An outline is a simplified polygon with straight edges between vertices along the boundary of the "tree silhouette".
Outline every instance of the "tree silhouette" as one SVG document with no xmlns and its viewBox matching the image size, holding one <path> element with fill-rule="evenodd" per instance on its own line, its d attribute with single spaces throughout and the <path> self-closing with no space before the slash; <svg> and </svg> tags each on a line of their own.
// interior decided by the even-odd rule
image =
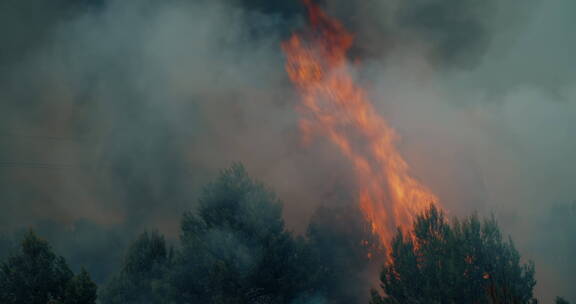
<svg viewBox="0 0 576 304">
<path fill-rule="evenodd" d="M 532 263 L 524 264 L 520 263 L 520 257 L 511 240 L 504 241 L 494 218 L 481 221 L 474 215 L 461 221 L 455 220 L 449 224 L 442 211 L 432 206 L 415 220 L 412 230 L 406 233 L 399 230 L 391 243 L 390 259 L 381 274 L 381 286 L 384 297 L 373 291 L 372 304 L 389 303 L 531 303 L 535 301 L 532 296 L 535 283 L 534 276 L 534 267 Z"/>
<path fill-rule="evenodd" d="M 66 263 L 64 258 L 53 253 L 52 249 L 47 241 L 39 238 L 31 229 L 21 242 L 20 251 L 8 257 L 0 266 L 0 303 L 13 304 L 25 303 L 30 304 L 45 304 L 50 301 L 56 303 L 82 303 L 86 304 L 95 303 L 96 297 L 96 286 L 85 271 L 81 271 L 79 275 L 75 276 Z"/>
<path fill-rule="evenodd" d="M 127 252 L 121 269 L 104 288 L 102 294 L 102 303 L 121 303 L 125 304 L 134 303 L 163 303 L 167 295 L 167 275 L 171 265 L 172 259 L 172 250 L 167 247 L 164 237 L 155 231 L 153 232 L 144 232 L 133 242 Z"/>
<path fill-rule="evenodd" d="M 199 200 L 199 205 L 196 211 L 185 214 L 182 220 L 182 230 L 181 235 L 182 249 L 177 259 L 172 280 L 176 302 L 193 303 L 286 303 L 310 296 L 315 290 L 318 267 L 313 263 L 311 252 L 303 239 L 296 238 L 284 228 L 281 203 L 270 190 L 248 176 L 243 166 L 237 164 L 221 172 L 217 180 L 206 186 Z"/>
</svg>

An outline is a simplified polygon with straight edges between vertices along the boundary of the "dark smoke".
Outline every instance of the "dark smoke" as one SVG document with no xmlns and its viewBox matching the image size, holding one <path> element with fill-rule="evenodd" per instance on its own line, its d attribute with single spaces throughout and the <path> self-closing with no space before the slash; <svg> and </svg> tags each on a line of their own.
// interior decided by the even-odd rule
<svg viewBox="0 0 576 304">
<path fill-rule="evenodd" d="M 346 1 L 325 1 L 328 9 L 340 18 L 357 36 L 355 52 L 360 56 L 367 57 L 383 58 L 398 49 L 405 50 L 415 48 L 426 48 L 425 56 L 428 61 L 439 68 L 469 68 L 479 65 L 491 42 L 494 30 L 491 26 L 498 14 L 498 2 L 493 0 L 482 1 L 468 0 L 416 0 L 394 1 L 369 0 L 356 2 Z"/>
<path fill-rule="evenodd" d="M 402 1 L 395 15 L 399 27 L 413 33 L 419 38 L 425 41 L 425 43 L 433 45 L 431 54 L 433 58 L 442 63 L 461 65 L 466 67 L 475 66 L 487 49 L 492 34 L 488 28 L 489 19 L 495 12 L 496 5 L 495 1 L 455 0 L 449 1 L 427 0 L 415 0 L 413 1 Z"/>
<path fill-rule="evenodd" d="M 11 232 L 32 226 L 38 229 L 76 265 L 87 265 L 101 281 L 118 261 L 117 255 L 98 259 L 109 246 L 123 247 L 138 232 L 157 227 L 169 235 L 176 235 L 181 213 L 192 208 L 199 188 L 232 162 L 241 160 L 256 177 L 271 185 L 285 202 L 284 215 L 290 227 L 304 234 L 312 214 L 335 183 L 350 181 L 352 174 L 340 155 L 321 139 L 310 146 L 301 145 L 294 106 L 298 102 L 283 70 L 280 41 L 306 25 L 304 7 L 297 1 L 229 0 L 225 1 L 11 0 L 0 2 L 0 231 L 9 236 L 2 248 L 12 247 Z M 355 1 L 327 0 L 321 4 L 357 36 L 351 58 L 361 58 L 356 75 L 369 92 L 376 106 L 401 136 L 400 148 L 411 164 L 413 172 L 443 198 L 445 206 L 455 214 L 468 214 L 473 210 L 496 214 L 506 234 L 511 233 L 523 255 L 536 260 L 539 296 L 549 299 L 558 294 L 576 299 L 565 258 L 574 251 L 566 242 L 574 237 L 574 226 L 552 204 L 570 202 L 575 199 L 574 152 L 576 77 L 572 63 L 576 48 L 573 0 L 530 1 L 382 0 Z"/>
</svg>

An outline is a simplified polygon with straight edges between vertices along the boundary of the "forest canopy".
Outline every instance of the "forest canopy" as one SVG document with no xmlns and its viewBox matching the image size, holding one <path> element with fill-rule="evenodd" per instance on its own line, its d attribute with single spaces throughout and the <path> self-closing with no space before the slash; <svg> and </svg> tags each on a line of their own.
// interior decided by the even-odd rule
<svg viewBox="0 0 576 304">
<path fill-rule="evenodd" d="M 205 186 L 197 202 L 197 207 L 182 215 L 179 242 L 170 242 L 155 229 L 141 233 L 126 250 L 118 270 L 98 289 L 84 268 L 75 274 L 69 268 L 64 257 L 58 256 L 47 242 L 31 231 L 25 234 L 18 249 L 10 253 L 0 264 L 0 299 L 2 303 L 273 303 L 503 303 L 537 303 L 533 296 L 535 266 L 530 262 L 523 262 L 511 239 L 503 237 L 494 218 L 481 219 L 476 215 L 449 221 L 443 211 L 432 205 L 415 220 L 410 231 L 398 231 L 390 244 L 380 244 L 358 210 L 349 204 L 323 205 L 312 218 L 307 233 L 301 236 L 286 229 L 282 216 L 282 203 L 268 187 L 250 177 L 242 165 L 236 164 L 221 172 L 215 180 Z M 373 289 L 375 269 L 381 269 L 379 289 Z M 559 296 L 556 303 L 568 303 Z"/>
</svg>

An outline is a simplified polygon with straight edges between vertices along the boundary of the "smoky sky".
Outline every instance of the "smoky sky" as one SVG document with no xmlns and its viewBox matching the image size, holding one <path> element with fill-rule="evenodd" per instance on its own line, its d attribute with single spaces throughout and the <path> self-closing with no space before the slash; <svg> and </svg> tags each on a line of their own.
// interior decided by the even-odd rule
<svg viewBox="0 0 576 304">
<path fill-rule="evenodd" d="M 284 214 L 290 228 L 298 232 L 305 231 L 310 216 L 336 184 L 349 184 L 353 177 L 348 163 L 329 143 L 317 138 L 310 146 L 302 143 L 298 128 L 297 97 L 285 73 L 280 44 L 292 31 L 306 29 L 305 8 L 297 1 L 222 0 L 218 1 L 25 0 L 0 2 L 0 230 L 6 233 L 28 226 L 38 227 L 74 256 L 73 246 L 80 235 L 96 235 L 97 253 L 110 244 L 125 244 L 128 238 L 141 230 L 157 228 L 174 237 L 182 212 L 193 208 L 199 188 L 232 162 L 241 161 L 254 176 L 271 186 L 284 202 Z M 350 55 L 354 76 L 367 91 L 378 111 L 400 135 L 398 146 L 412 168 L 410 172 L 438 194 L 450 215 L 466 215 L 473 211 L 496 215 L 505 233 L 512 235 L 523 257 L 535 259 L 538 279 L 537 294 L 545 303 L 558 294 L 576 301 L 576 293 L 570 287 L 576 263 L 564 258 L 575 251 L 567 243 L 576 233 L 564 210 L 576 197 L 575 159 L 576 72 L 574 68 L 576 4 L 570 0 L 533 1 L 415 0 L 380 0 L 358 1 L 327 0 L 318 2 L 355 34 L 355 44 Z M 58 239 L 61 230 L 77 236 Z"/>
</svg>

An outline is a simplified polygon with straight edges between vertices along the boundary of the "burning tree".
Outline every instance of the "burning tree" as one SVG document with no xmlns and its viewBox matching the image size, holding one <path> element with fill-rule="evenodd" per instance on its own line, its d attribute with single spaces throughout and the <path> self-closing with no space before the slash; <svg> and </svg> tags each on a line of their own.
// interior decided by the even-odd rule
<svg viewBox="0 0 576 304">
<path fill-rule="evenodd" d="M 534 278 L 534 266 L 532 262 L 525 264 L 521 263 L 519 254 L 510 239 L 504 241 L 494 217 L 481 221 L 475 214 L 461 221 L 456 219 L 449 223 L 443 212 L 432 206 L 415 219 L 411 230 L 407 232 L 399 229 L 391 243 L 390 250 L 390 257 L 381 274 L 381 286 L 384 297 L 373 290 L 372 304 L 396 303 L 533 303 L 533 288 L 536 282 Z"/>
</svg>

